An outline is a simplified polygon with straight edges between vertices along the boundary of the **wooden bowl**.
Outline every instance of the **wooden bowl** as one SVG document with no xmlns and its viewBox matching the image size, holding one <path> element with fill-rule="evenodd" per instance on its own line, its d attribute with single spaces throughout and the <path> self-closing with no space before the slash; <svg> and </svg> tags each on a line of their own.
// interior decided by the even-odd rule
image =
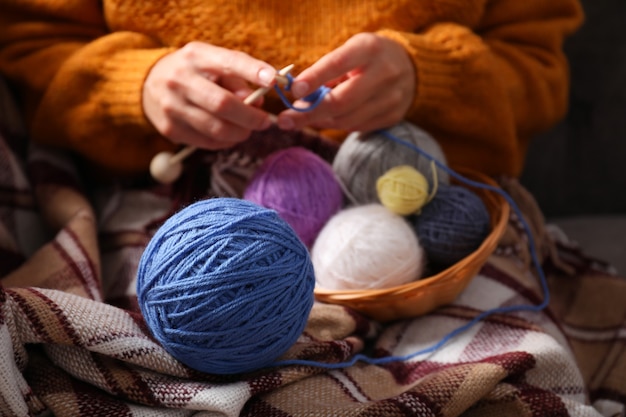
<svg viewBox="0 0 626 417">
<path fill-rule="evenodd" d="M 484 202 L 490 214 L 490 232 L 480 246 L 472 253 L 451 266 L 433 275 L 402 285 L 383 289 L 351 290 L 329 290 L 316 287 L 315 296 L 318 301 L 348 306 L 376 320 L 383 322 L 415 317 L 425 314 L 443 305 L 451 303 L 465 288 L 492 254 L 505 230 L 509 218 L 510 208 L 503 196 L 495 192 L 481 188 L 459 184 L 473 190 Z M 466 170 L 458 170 L 463 177 L 495 187 L 499 187 L 494 180 L 482 174 Z"/>
</svg>

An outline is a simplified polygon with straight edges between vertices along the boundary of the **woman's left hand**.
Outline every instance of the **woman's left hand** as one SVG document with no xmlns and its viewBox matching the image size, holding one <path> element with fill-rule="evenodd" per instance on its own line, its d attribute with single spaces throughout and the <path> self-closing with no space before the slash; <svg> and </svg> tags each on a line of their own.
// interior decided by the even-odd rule
<svg viewBox="0 0 626 417">
<path fill-rule="evenodd" d="M 307 126 L 323 129 L 338 129 L 350 131 L 368 131 L 388 127 L 401 121 L 413 103 L 416 84 L 416 71 L 412 61 L 403 46 L 396 41 L 371 33 L 361 33 L 352 37 L 340 47 L 328 53 L 310 67 L 301 72 L 294 80 L 291 89 L 293 96 L 298 99 L 306 96 L 324 85 L 332 87 L 319 106 L 309 112 L 300 112 L 290 109 L 281 112 L 278 118 L 279 127 L 286 130 L 301 129 Z M 298 100 L 293 104 L 298 107 L 308 107 L 309 103 Z"/>
</svg>

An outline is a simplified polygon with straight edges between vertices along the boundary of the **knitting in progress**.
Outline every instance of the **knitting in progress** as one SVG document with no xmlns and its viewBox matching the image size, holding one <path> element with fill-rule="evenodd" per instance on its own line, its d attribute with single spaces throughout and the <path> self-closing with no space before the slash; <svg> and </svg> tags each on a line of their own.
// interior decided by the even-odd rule
<svg viewBox="0 0 626 417">
<path fill-rule="evenodd" d="M 601 119 L 588 117 L 593 109 L 608 109 L 593 97 L 617 97 L 621 91 L 586 85 L 600 49 L 589 47 L 589 22 L 600 17 L 590 0 L 510 0 L 368 0 L 232 1 L 8 0 L 0 8 L 0 416 L 67 417 L 300 417 L 415 416 L 616 417 L 626 410 L 625 356 L 626 282 L 602 257 L 610 251 L 588 252 L 543 207 L 542 194 L 591 193 L 563 175 L 597 133 L 615 133 Z M 611 14 L 592 35 L 615 33 L 618 13 Z M 565 137 L 576 140 L 555 159 L 549 142 Z M 583 50 L 563 44 L 580 26 Z M 582 67 L 569 67 L 569 59 L 591 49 Z M 592 205 L 561 201 L 559 206 L 581 212 Z M 615 57 L 616 42 L 601 40 L 608 56 Z M 537 188 L 526 188 L 529 171 L 535 171 Z M 541 170 L 537 150 L 554 175 Z"/>
<path fill-rule="evenodd" d="M 321 169 L 304 169 L 300 175 L 292 176 L 294 168 L 274 171 L 269 179 L 274 184 L 269 201 L 255 196 L 259 204 L 238 199 L 212 199 L 187 207 L 168 220 L 157 232 L 144 252 L 138 272 L 137 289 L 140 306 L 155 337 L 180 361 L 204 372 L 229 374 L 254 371 L 270 365 L 300 364 L 325 368 L 347 367 L 359 359 L 373 364 L 404 360 L 433 351 L 458 334 L 489 315 L 523 310 L 540 311 L 548 304 L 548 289 L 531 239 L 530 251 L 541 278 L 545 299 L 538 305 L 511 306 L 490 310 L 451 332 L 430 348 L 399 357 L 372 358 L 358 354 L 350 362 L 334 364 L 311 361 L 279 361 L 279 357 L 293 345 L 304 328 L 313 300 L 313 282 L 324 290 L 373 290 L 402 287 L 420 279 L 430 252 L 434 262 L 448 267 L 477 250 L 489 232 L 490 214 L 477 196 L 447 182 L 450 176 L 464 185 L 499 193 L 515 211 L 519 211 L 512 199 L 501 189 L 464 178 L 418 146 L 420 139 L 437 152 L 441 151 L 432 138 L 413 126 L 405 124 L 401 128 L 411 133 L 408 140 L 399 138 L 389 131 L 376 132 L 375 138 L 350 140 L 345 151 L 341 147 L 332 166 L 339 180 L 363 176 L 365 181 L 342 185 L 353 205 L 341 209 L 334 198 L 325 215 L 326 224 L 316 224 L 320 236 L 304 243 L 288 223 L 295 210 L 279 202 L 279 212 L 260 206 L 264 202 L 273 204 L 279 194 L 286 202 L 300 197 L 295 191 L 311 189 L 319 172 L 333 174 L 321 159 L 312 159 Z M 399 166 L 395 154 L 406 155 L 403 160 L 416 162 L 434 191 L 429 200 L 415 215 L 418 219 L 414 229 L 407 218 L 388 209 L 378 201 L 377 185 L 388 169 Z M 264 187 L 266 170 L 294 150 L 286 150 L 269 156 L 248 189 L 251 197 L 257 187 Z M 328 91 L 322 89 L 308 99 L 313 109 Z M 369 157 L 365 147 L 353 143 L 372 145 L 379 158 Z M 366 171 L 346 173 L 342 166 L 360 168 Z M 421 249 L 419 232 L 423 233 L 428 248 Z M 312 263 L 306 246 L 312 243 Z M 295 149 L 301 157 L 309 153 Z M 473 270 L 465 273 L 471 278 Z M 367 167 L 376 173 L 367 173 Z"/>
<path fill-rule="evenodd" d="M 544 312 L 515 312 L 484 317 L 429 353 L 406 360 L 392 360 L 430 347 L 489 308 L 536 303 L 543 298 L 534 270 L 521 265 L 528 239 L 515 216 L 505 218 L 507 239 L 501 241 L 462 293 L 451 302 L 420 316 L 413 311 L 410 318 L 382 323 L 371 317 L 390 310 L 387 306 L 365 314 L 337 303 L 314 302 L 305 330 L 287 352 L 275 361 L 302 360 L 316 365 L 267 366 L 252 373 L 222 376 L 194 370 L 176 359 L 154 338 L 138 308 L 135 288 L 136 266 L 156 228 L 176 209 L 216 195 L 213 191 L 185 199 L 164 193 L 163 185 L 94 189 L 93 207 L 80 187 L 72 160 L 49 149 L 31 149 L 29 166 L 3 129 L 0 133 L 0 160 L 8 162 L 0 172 L 6 199 L 1 201 L 0 222 L 6 233 L 1 233 L 3 280 L 0 290 L 0 361 L 4 366 L 0 408 L 8 415 L 53 415 L 82 417 L 191 415 L 200 412 L 230 417 L 254 417 L 277 414 L 287 417 L 376 415 L 397 416 L 428 414 L 456 417 L 464 414 L 532 416 L 531 410 L 544 415 L 600 417 L 584 395 L 589 389 L 595 399 L 602 392 L 624 393 L 622 359 L 608 357 L 601 352 L 618 352 L 623 340 L 617 336 L 623 320 L 614 314 L 625 298 L 623 280 L 608 275 L 601 262 L 585 257 L 575 248 L 555 242 L 528 194 L 513 181 L 499 183 L 523 210 L 523 215 L 530 223 L 551 283 L 551 307 Z M 252 168 L 268 155 L 258 150 L 302 145 L 330 158 L 329 148 L 316 139 L 274 129 L 252 137 L 246 155 Z M 431 276 L 407 285 L 407 296 L 436 289 L 412 305 L 424 308 L 445 289 L 445 279 L 437 279 L 438 285 L 427 285 Z M 36 240 L 43 243 L 34 256 L 16 245 Z M 180 179 L 179 187 L 195 186 L 199 178 L 186 175 Z M 475 189 L 489 207 L 496 193 Z M 361 308 L 377 307 L 384 294 L 368 300 Z M 92 207 L 103 216 L 98 230 L 94 227 Z M 392 361 L 370 365 L 363 361 L 379 358 Z M 67 206 L 80 208 L 76 215 L 67 217 Z M 28 200 L 25 193 L 44 196 L 46 200 Z M 338 369 L 323 369 L 319 364 L 338 365 Z M 50 227 L 57 227 L 57 235 L 50 238 Z M 202 168 L 208 173 L 213 165 L 205 163 Z M 547 247 L 554 262 L 545 257 Z M 356 357 L 355 366 L 345 366 Z"/>
</svg>

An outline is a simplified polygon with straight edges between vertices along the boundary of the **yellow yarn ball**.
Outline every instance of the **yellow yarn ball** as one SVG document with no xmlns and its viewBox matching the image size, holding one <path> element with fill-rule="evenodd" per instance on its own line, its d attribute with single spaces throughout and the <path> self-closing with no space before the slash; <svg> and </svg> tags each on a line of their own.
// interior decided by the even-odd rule
<svg viewBox="0 0 626 417">
<path fill-rule="evenodd" d="M 426 204 L 429 199 L 428 181 L 425 176 L 416 169 L 408 165 L 402 165 L 390 169 L 377 180 L 376 185 L 378 196 L 380 201 L 386 208 L 395 213 L 401 215 L 409 215 L 417 212 Z"/>
</svg>

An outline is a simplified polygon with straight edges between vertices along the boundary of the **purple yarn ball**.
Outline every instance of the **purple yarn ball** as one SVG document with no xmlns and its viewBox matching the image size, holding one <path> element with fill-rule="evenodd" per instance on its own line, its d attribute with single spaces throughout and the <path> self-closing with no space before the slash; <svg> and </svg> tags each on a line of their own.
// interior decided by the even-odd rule
<svg viewBox="0 0 626 417">
<path fill-rule="evenodd" d="M 343 207 L 343 192 L 335 176 L 330 163 L 311 151 L 302 147 L 291 147 L 271 153 L 264 161 L 252 177 L 244 193 L 244 199 L 275 211 L 292 227 L 303 242 L 310 247 L 323 227 L 331 217 Z"/>
<path fill-rule="evenodd" d="M 422 208 L 421 213 L 415 216 L 414 227 L 429 262 L 446 267 L 456 263 L 476 250 L 482 243 L 489 233 L 490 229 L 490 216 L 487 208 L 479 196 L 468 188 L 456 185 L 439 184 L 438 190 L 434 198 Z"/>
</svg>

